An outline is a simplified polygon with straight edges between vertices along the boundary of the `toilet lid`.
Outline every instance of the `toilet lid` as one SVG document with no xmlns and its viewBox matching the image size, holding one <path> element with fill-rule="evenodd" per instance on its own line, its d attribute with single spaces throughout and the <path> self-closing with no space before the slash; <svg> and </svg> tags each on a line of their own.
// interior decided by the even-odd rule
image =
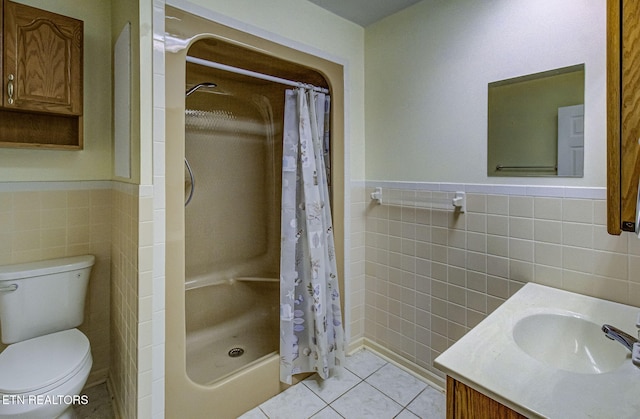
<svg viewBox="0 0 640 419">
<path fill-rule="evenodd" d="M 86 336 L 76 329 L 71 329 L 31 339 L 10 345 L 0 354 L 0 393 L 9 394 L 17 394 L 28 393 L 55 383 L 76 372 L 84 363 L 86 359 L 90 354 L 90 345 Z"/>
</svg>

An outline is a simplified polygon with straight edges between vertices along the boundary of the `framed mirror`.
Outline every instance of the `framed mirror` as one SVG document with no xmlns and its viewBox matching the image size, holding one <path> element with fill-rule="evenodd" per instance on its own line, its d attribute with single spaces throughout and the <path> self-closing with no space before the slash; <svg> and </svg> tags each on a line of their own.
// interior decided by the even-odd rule
<svg viewBox="0 0 640 419">
<path fill-rule="evenodd" d="M 549 176 L 582 177 L 584 172 L 584 83 L 585 69 L 584 64 L 572 66 L 489 83 L 488 90 L 488 176 L 514 177 L 519 176 Z"/>
</svg>

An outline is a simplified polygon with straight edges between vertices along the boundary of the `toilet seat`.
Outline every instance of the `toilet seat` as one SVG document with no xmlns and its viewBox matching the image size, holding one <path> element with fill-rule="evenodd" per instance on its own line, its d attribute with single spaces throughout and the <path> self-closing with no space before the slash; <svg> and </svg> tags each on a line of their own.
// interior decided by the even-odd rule
<svg viewBox="0 0 640 419">
<path fill-rule="evenodd" d="M 71 329 L 38 337 L 10 345 L 0 354 L 0 394 L 13 395 L 42 394 L 62 384 L 84 367 L 87 362 L 92 362 L 89 342 L 86 336 L 77 329 Z"/>
</svg>

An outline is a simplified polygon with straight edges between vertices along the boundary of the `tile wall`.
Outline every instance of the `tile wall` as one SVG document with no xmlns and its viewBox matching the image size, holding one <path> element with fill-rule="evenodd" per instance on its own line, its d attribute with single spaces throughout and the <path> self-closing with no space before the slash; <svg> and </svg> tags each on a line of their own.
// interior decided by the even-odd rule
<svg viewBox="0 0 640 419">
<path fill-rule="evenodd" d="M 153 71 L 153 126 L 152 130 L 153 142 L 153 199 L 148 201 L 152 207 L 144 211 L 150 211 L 151 221 L 149 225 L 153 225 L 152 250 L 153 266 L 151 274 L 151 348 L 151 359 L 152 363 L 150 374 L 145 373 L 145 380 L 150 386 L 150 395 L 146 396 L 145 407 L 151 409 L 151 418 L 164 418 L 165 414 L 165 263 L 166 256 L 165 247 L 166 204 L 165 199 L 165 93 L 164 89 L 165 79 L 165 64 L 164 45 L 165 28 L 164 24 L 165 16 L 165 0 L 154 0 L 152 17 L 153 35 L 153 58 L 152 63 Z"/>
<path fill-rule="evenodd" d="M 137 255 L 138 265 L 137 294 L 138 298 L 137 325 L 137 366 L 138 372 L 136 393 L 138 400 L 137 413 L 135 417 L 141 418 L 162 417 L 162 411 L 158 414 L 152 414 L 152 409 L 157 407 L 157 403 L 152 403 L 154 365 L 158 362 L 153 355 L 154 349 L 154 339 L 157 332 L 154 328 L 163 328 L 164 321 L 157 320 L 157 313 L 154 309 L 154 298 L 158 298 L 154 282 L 154 264 L 164 264 L 164 257 L 160 260 L 154 258 L 154 198 L 152 192 L 155 187 L 147 186 L 140 186 L 138 204 L 138 244 Z M 163 297 L 165 292 L 160 292 Z M 160 401 L 165 400 L 161 396 Z"/>
<path fill-rule="evenodd" d="M 111 349 L 112 357 L 110 373 L 111 389 L 118 412 L 122 417 L 129 418 L 137 417 L 137 393 L 139 364 L 138 363 L 138 319 L 139 301 L 138 278 L 138 261 L 139 219 L 138 186 L 116 182 L 113 192 L 112 254 L 113 258 L 111 285 Z"/>
<path fill-rule="evenodd" d="M 93 365 L 88 384 L 104 381 L 107 376 L 110 362 L 109 345 L 110 266 L 111 258 L 111 182 L 24 182 L 19 184 L 13 183 L 0 183 L 0 264 L 10 264 L 87 254 L 96 255 L 96 263 L 92 270 L 85 305 L 85 319 L 80 328 L 90 340 L 93 359 Z M 6 347 L 0 344 L 0 351 Z"/>
<path fill-rule="evenodd" d="M 640 305 L 640 239 L 628 232 L 619 237 L 607 235 L 605 189 L 501 187 L 467 185 L 467 212 L 463 214 L 443 210 L 374 204 L 369 197 L 374 185 L 354 186 L 352 219 L 363 218 L 365 222 L 365 274 L 366 280 L 363 317 L 357 289 L 352 307 L 352 330 L 358 333 L 364 320 L 364 337 L 441 377 L 442 373 L 433 367 L 433 360 L 527 282 L 533 282 L 631 305 Z M 440 192 L 441 185 L 400 184 L 398 188 L 382 189 L 387 198 L 407 202 L 425 198 L 452 198 L 453 192 Z M 361 253 L 360 247 L 352 246 L 352 252 Z"/>
<path fill-rule="evenodd" d="M 361 341 L 365 336 L 365 254 L 366 248 L 365 244 L 366 232 L 365 212 L 367 205 L 364 183 L 353 183 L 351 187 L 350 234 L 350 269 L 348 281 L 346 281 L 348 299 L 350 306 L 350 310 L 346 315 L 351 316 L 347 318 L 348 325 L 347 329 L 349 334 L 348 338 L 353 349 L 362 343 Z"/>
<path fill-rule="evenodd" d="M 123 417 L 151 417 L 152 369 L 152 275 L 154 234 L 153 227 L 153 204 L 152 188 L 125 183 L 96 181 L 92 182 L 26 182 L 19 184 L 0 184 L 0 264 L 18 263 L 91 253 L 96 256 L 87 294 L 84 323 L 79 327 L 90 339 L 93 359 L 93 368 L 86 386 L 106 381 L 108 375 L 118 410 Z M 0 343 L 0 351 L 6 347 Z"/>
</svg>

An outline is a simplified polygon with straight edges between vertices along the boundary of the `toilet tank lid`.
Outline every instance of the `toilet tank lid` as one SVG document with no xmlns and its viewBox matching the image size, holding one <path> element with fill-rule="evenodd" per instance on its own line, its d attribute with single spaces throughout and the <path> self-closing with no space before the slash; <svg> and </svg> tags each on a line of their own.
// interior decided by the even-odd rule
<svg viewBox="0 0 640 419">
<path fill-rule="evenodd" d="M 95 256 L 89 255 L 77 256 L 25 263 L 0 266 L 0 281 L 14 280 L 51 274 L 81 269 L 92 266 L 95 262 Z"/>
</svg>

